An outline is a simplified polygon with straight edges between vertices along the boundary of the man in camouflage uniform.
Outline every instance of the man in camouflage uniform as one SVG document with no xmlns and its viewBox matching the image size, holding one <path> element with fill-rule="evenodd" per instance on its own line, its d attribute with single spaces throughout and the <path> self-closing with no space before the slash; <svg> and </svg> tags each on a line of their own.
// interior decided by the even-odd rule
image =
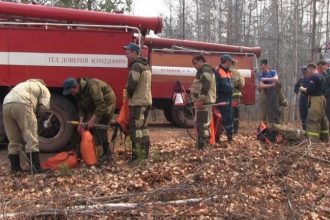
<svg viewBox="0 0 330 220">
<path fill-rule="evenodd" d="M 193 82 L 193 84 L 190 90 L 191 91 L 192 99 L 196 108 L 196 118 L 197 140 L 196 147 L 199 149 L 203 149 L 207 146 L 210 134 L 210 127 L 212 112 L 212 106 L 205 106 L 215 103 L 216 97 L 216 88 L 214 70 L 210 65 L 206 63 L 204 56 L 198 55 L 193 58 L 192 62 L 195 67 L 197 71 L 196 76 Z"/>
<path fill-rule="evenodd" d="M 149 112 L 151 108 L 152 103 L 151 86 L 151 70 L 146 59 L 139 57 L 140 48 L 137 44 L 131 43 L 123 47 L 126 53 L 128 59 L 129 65 L 129 74 L 127 84 L 126 86 L 128 98 L 128 103 L 130 111 L 129 127 L 131 142 L 132 140 L 132 157 L 130 163 L 134 165 L 148 158 L 150 143 L 149 131 L 147 127 L 147 120 Z"/>
<path fill-rule="evenodd" d="M 300 86 L 299 91 L 307 93 L 309 101 L 309 106 L 307 118 L 306 123 L 306 133 L 309 138 L 313 140 L 317 140 L 319 139 L 324 142 L 328 142 L 329 138 L 329 123 L 326 114 L 326 100 L 323 94 L 322 82 L 321 75 L 315 72 L 317 66 L 313 63 L 309 63 L 307 66 L 307 77 L 310 77 L 306 87 Z"/>
<path fill-rule="evenodd" d="M 239 124 L 239 107 L 241 100 L 242 94 L 242 90 L 245 85 L 245 80 L 244 78 L 237 69 L 237 62 L 234 62 L 232 67 L 231 70 L 232 74 L 232 78 L 234 86 L 233 97 L 232 102 L 233 108 L 234 126 L 234 133 L 236 133 L 238 132 Z"/>
<path fill-rule="evenodd" d="M 42 171 L 40 164 L 39 153 L 38 130 L 37 115 L 43 115 L 50 107 L 50 93 L 44 82 L 39 79 L 30 79 L 15 86 L 6 96 L 3 103 L 3 120 L 6 133 L 9 140 L 8 150 L 11 166 L 11 170 L 14 172 L 21 171 L 19 153 L 22 147 L 25 143 L 25 150 L 32 163 L 33 171 L 38 173 Z"/>
<path fill-rule="evenodd" d="M 98 79 L 92 78 L 81 78 L 77 79 L 70 77 L 65 80 L 63 85 L 64 89 L 63 91 L 63 95 L 67 95 L 72 94 L 75 98 L 78 106 L 79 112 L 79 118 L 80 122 L 87 122 L 87 127 L 91 132 L 96 143 L 97 144 L 103 146 L 103 154 L 101 158 L 101 162 L 109 161 L 111 158 L 111 153 L 109 145 L 107 130 L 103 129 L 99 129 L 94 127 L 95 124 L 110 125 L 111 120 L 115 109 L 116 101 L 116 97 L 111 87 L 105 82 Z M 78 126 L 78 131 L 83 128 L 80 126 L 82 125 Z"/>
</svg>

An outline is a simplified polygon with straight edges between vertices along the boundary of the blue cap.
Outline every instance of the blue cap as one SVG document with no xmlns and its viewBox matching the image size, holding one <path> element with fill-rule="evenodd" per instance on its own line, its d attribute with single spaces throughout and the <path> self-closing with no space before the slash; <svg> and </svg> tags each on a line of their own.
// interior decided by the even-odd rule
<svg viewBox="0 0 330 220">
<path fill-rule="evenodd" d="M 128 50 L 135 51 L 138 55 L 140 51 L 140 47 L 136 44 L 134 43 L 130 43 L 127 45 L 122 47 L 126 50 Z"/>
<path fill-rule="evenodd" d="M 70 90 L 76 86 L 78 85 L 78 83 L 76 79 L 72 77 L 70 77 L 66 79 L 63 84 L 63 95 L 68 95 L 70 94 Z"/>
<path fill-rule="evenodd" d="M 233 57 L 228 54 L 225 54 L 221 56 L 221 62 L 223 63 L 227 61 L 237 62 L 237 60 L 235 60 L 232 58 Z"/>
</svg>

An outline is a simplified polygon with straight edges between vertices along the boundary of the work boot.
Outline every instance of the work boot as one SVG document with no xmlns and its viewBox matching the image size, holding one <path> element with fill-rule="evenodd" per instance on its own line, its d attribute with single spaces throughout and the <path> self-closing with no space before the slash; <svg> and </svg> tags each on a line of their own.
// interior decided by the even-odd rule
<svg viewBox="0 0 330 220">
<path fill-rule="evenodd" d="M 220 135 L 216 135 L 215 138 L 215 142 L 218 144 L 222 143 L 221 142 Z"/>
<path fill-rule="evenodd" d="M 198 140 L 196 144 L 196 148 L 199 150 L 204 150 L 207 144 L 208 143 L 204 140 Z"/>
<path fill-rule="evenodd" d="M 329 142 L 329 138 L 328 134 L 321 133 L 320 136 L 320 140 L 325 143 L 328 143 Z"/>
<path fill-rule="evenodd" d="M 130 161 L 127 163 L 131 166 L 136 166 L 140 165 L 143 161 L 147 159 L 147 154 L 146 150 L 142 147 L 141 148 L 141 144 L 135 144 L 134 148 L 132 148 L 132 157 Z"/>
<path fill-rule="evenodd" d="M 228 142 L 232 142 L 233 140 L 233 134 L 227 133 L 227 138 Z"/>
<path fill-rule="evenodd" d="M 30 158 L 30 153 L 27 153 L 28 157 L 32 160 L 32 166 L 33 174 L 36 173 L 43 173 L 45 172 L 41 167 L 40 163 L 39 152 L 32 152 L 31 155 L 32 158 Z"/>
<path fill-rule="evenodd" d="M 143 136 L 143 143 L 145 151 L 146 151 L 145 154 L 146 159 L 150 158 L 149 157 L 149 153 L 150 147 L 151 144 L 150 143 L 150 138 L 149 136 L 145 136 L 144 138 Z"/>
<path fill-rule="evenodd" d="M 237 125 L 235 122 L 234 124 L 234 129 L 233 133 L 236 134 L 238 133 L 238 122 Z"/>
<path fill-rule="evenodd" d="M 137 159 L 137 153 L 136 144 L 132 142 L 132 150 L 131 159 L 128 161 L 128 165 L 130 165 L 134 164 Z"/>
<path fill-rule="evenodd" d="M 11 170 L 13 173 L 22 171 L 20 164 L 20 159 L 19 154 L 9 154 L 9 157 L 8 155 L 10 162 L 11 166 Z"/>
<path fill-rule="evenodd" d="M 104 144 L 103 147 L 103 153 L 100 158 L 100 163 L 106 163 L 111 161 L 112 160 L 112 156 L 111 151 L 109 147 L 109 146 L 108 142 L 107 144 Z"/>
</svg>

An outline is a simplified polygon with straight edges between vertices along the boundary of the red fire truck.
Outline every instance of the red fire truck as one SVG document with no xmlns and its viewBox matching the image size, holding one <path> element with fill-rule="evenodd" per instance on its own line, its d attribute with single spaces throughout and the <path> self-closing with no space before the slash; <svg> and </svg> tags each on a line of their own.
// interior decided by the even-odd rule
<svg viewBox="0 0 330 220">
<path fill-rule="evenodd" d="M 255 80 L 253 70 L 257 67 L 256 62 L 261 53 L 261 49 L 258 47 L 253 48 L 209 43 L 194 41 L 173 39 L 155 38 L 145 38 L 145 45 L 149 46 L 148 55 L 152 66 L 153 78 L 153 88 L 167 88 L 166 90 L 156 91 L 158 100 L 156 100 L 157 106 L 164 110 L 165 117 L 174 124 L 184 127 L 185 126 L 193 126 L 193 119 L 191 109 L 187 109 L 186 106 L 175 108 L 172 101 L 169 97 L 173 96 L 173 90 L 175 90 L 175 81 L 180 81 L 183 85 L 183 89 L 187 91 L 191 85 L 196 72 L 196 71 L 192 66 L 192 59 L 195 54 L 202 54 L 206 57 L 207 62 L 215 66 L 219 65 L 220 56 L 225 53 L 231 54 L 238 62 L 238 68 L 241 74 L 245 76 L 246 85 L 244 89 L 242 103 L 247 105 L 251 105 L 255 104 Z"/>
<path fill-rule="evenodd" d="M 192 56 L 198 53 L 206 54 L 208 61 L 214 65 L 218 65 L 220 54 L 225 53 L 231 53 L 239 62 L 239 68 L 246 78 L 248 83 L 245 89 L 243 103 L 248 104 L 254 104 L 254 77 L 252 73 L 256 59 L 260 54 L 260 48 L 250 48 L 171 39 L 151 38 L 143 38 L 151 29 L 156 33 L 161 32 L 163 23 L 161 18 L 157 17 L 152 18 L 100 12 L 22 4 L 0 2 L 0 103 L 11 87 L 29 78 L 40 78 L 44 80 L 52 93 L 52 108 L 50 122 L 50 126 L 45 127 L 44 122 L 48 117 L 41 120 L 39 125 L 40 147 L 41 151 L 48 152 L 58 150 L 67 145 L 73 134 L 74 130 L 66 121 L 77 119 L 77 110 L 72 99 L 61 95 L 63 80 L 69 76 L 78 77 L 94 77 L 108 82 L 114 90 L 117 96 L 117 107 L 119 108 L 122 102 L 122 90 L 126 82 L 128 73 L 127 62 L 122 46 L 134 41 L 142 46 L 145 42 L 143 54 L 149 59 L 153 73 L 152 89 L 153 101 L 153 107 L 163 109 L 166 117 L 171 121 L 179 125 L 183 125 L 192 121 L 187 115 L 184 108 L 174 108 L 172 100 L 177 80 L 181 82 L 186 91 L 192 83 L 195 72 L 191 65 Z M 0 122 L 0 142 L 4 141 L 5 135 L 1 119 Z"/>
</svg>

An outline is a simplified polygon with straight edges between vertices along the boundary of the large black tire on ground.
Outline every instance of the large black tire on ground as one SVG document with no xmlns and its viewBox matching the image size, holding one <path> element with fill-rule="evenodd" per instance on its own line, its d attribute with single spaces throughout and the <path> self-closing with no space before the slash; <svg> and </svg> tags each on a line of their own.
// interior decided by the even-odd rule
<svg viewBox="0 0 330 220">
<path fill-rule="evenodd" d="M 4 127 L 3 120 L 2 104 L 1 103 L 0 106 L 0 143 L 7 143 L 8 140 L 7 139 Z M 2 101 L 0 102 L 2 103 Z"/>
<path fill-rule="evenodd" d="M 41 152 L 55 152 L 60 150 L 67 146 L 71 139 L 74 132 L 74 127 L 66 122 L 72 120 L 77 120 L 77 111 L 73 103 L 61 96 L 53 95 L 51 102 L 51 111 L 46 114 L 43 118 L 38 118 L 39 147 Z M 49 127 L 47 129 L 44 125 L 44 122 L 48 119 L 51 114 L 53 114 L 50 121 Z"/>
<path fill-rule="evenodd" d="M 175 124 L 180 127 L 185 128 L 190 128 L 194 127 L 194 113 L 193 109 L 188 106 L 185 106 L 181 107 L 173 107 L 172 110 L 172 119 Z"/>
</svg>

